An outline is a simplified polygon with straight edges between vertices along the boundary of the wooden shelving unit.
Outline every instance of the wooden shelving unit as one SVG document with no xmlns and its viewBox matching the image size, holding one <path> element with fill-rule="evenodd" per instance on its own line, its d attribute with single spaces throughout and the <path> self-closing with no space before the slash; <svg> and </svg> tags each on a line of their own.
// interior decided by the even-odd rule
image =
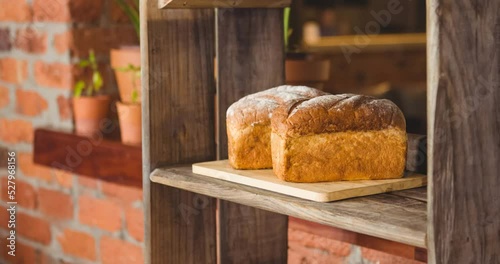
<svg viewBox="0 0 500 264">
<path fill-rule="evenodd" d="M 483 80 L 500 80 L 500 59 L 497 16 L 500 5 L 499 1 L 486 1 L 484 5 L 474 5 L 465 0 L 428 0 L 428 30 L 427 41 L 428 75 L 428 162 L 430 190 L 407 191 L 346 200 L 324 204 L 310 202 L 218 180 L 201 178 L 193 174 L 189 166 L 178 165 L 227 158 L 224 113 L 230 104 L 245 95 L 284 83 L 283 20 L 282 7 L 284 2 L 278 0 L 260 1 L 185 1 L 141 0 L 141 29 L 143 108 L 143 180 L 146 230 L 145 263 L 287 263 L 288 215 L 360 233 L 428 249 L 428 263 L 495 263 L 500 253 L 500 226 L 498 194 L 500 162 L 499 141 L 500 89 Z M 466 106 L 470 100 L 479 100 L 474 108 Z"/>
<path fill-rule="evenodd" d="M 192 173 L 191 165 L 171 168 L 161 168 L 154 170 L 150 177 L 153 182 L 200 194 L 249 206 L 280 214 L 291 216 L 372 236 L 386 239 L 422 248 L 426 248 L 427 205 L 425 201 L 411 198 L 415 191 L 410 190 L 364 197 L 329 203 L 320 203 L 301 199 L 239 184 L 201 176 Z M 426 192 L 426 188 L 419 188 L 418 192 L 422 197 Z"/>
</svg>

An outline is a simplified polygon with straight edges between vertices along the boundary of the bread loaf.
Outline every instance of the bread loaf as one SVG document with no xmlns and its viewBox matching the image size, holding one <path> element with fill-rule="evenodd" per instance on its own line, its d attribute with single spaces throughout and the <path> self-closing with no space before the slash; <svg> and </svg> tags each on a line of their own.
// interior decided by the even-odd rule
<svg viewBox="0 0 500 264">
<path fill-rule="evenodd" d="M 389 100 L 381 100 L 366 96 L 345 94 L 343 95 L 325 95 L 313 98 L 299 99 L 281 106 L 274 111 L 272 119 L 272 156 L 274 173 L 282 180 L 293 182 L 314 182 L 348 180 L 399 178 L 403 176 L 407 146 L 407 137 L 405 129 L 405 119 L 399 108 Z"/>
<path fill-rule="evenodd" d="M 303 86 L 291 86 L 285 85 L 279 87 L 273 88 L 244 97 L 230 106 L 227 111 L 226 116 L 226 120 L 228 140 L 228 155 L 231 166 L 237 169 L 257 169 L 272 168 L 271 143 L 271 116 L 276 107 L 283 104 L 292 102 L 296 100 L 303 100 L 326 94 L 318 90 Z"/>
</svg>

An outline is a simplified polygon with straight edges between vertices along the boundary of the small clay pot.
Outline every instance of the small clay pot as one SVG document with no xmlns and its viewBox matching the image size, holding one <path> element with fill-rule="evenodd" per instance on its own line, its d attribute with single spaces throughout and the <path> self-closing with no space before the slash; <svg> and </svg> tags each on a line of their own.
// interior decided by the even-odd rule
<svg viewBox="0 0 500 264">
<path fill-rule="evenodd" d="M 132 71 L 122 71 L 127 68 L 131 65 L 138 67 L 141 65 L 140 48 L 133 46 L 131 47 L 125 47 L 118 49 L 112 49 L 110 58 L 112 67 L 114 71 L 118 86 L 121 101 L 125 103 L 134 103 L 132 100 L 133 96 L 132 95 L 135 87 L 138 95 L 137 102 L 141 102 L 141 80 L 140 76 L 135 76 L 136 73 Z"/>
<path fill-rule="evenodd" d="M 290 85 L 302 85 L 311 87 L 316 88 L 322 90 L 325 82 L 329 81 L 330 73 L 330 60 L 318 60 L 296 59 L 287 59 L 285 62 L 285 69 L 286 83 Z"/>
<path fill-rule="evenodd" d="M 142 142 L 142 127 L 141 108 L 141 104 L 128 104 L 117 102 L 116 104 L 117 108 L 120 127 L 121 133 L 121 139 L 123 143 L 127 144 L 136 145 L 140 145 Z"/>
<path fill-rule="evenodd" d="M 110 96 L 106 95 L 102 95 L 98 96 L 89 96 L 73 97 L 73 109 L 75 124 L 75 131 L 77 134 L 90 136 L 99 131 L 100 131 L 100 124 L 104 119 L 108 118 L 109 109 L 110 101 Z"/>
</svg>

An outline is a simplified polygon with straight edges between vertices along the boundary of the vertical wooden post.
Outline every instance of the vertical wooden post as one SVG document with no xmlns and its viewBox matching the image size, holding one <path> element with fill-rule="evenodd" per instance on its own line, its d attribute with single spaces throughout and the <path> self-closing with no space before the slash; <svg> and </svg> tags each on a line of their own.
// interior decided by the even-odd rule
<svg viewBox="0 0 500 264">
<path fill-rule="evenodd" d="M 430 178 L 428 211 L 429 215 L 428 236 L 429 263 L 500 263 L 500 86 L 500 1 L 489 0 L 481 1 L 455 0 L 428 0 L 428 136 L 429 148 L 428 171 Z"/>
<path fill-rule="evenodd" d="M 283 18 L 282 9 L 217 9 L 217 64 L 218 82 L 217 89 L 219 129 L 218 142 L 218 158 L 227 158 L 227 139 L 225 121 L 227 108 L 235 101 L 246 95 L 279 85 L 284 84 Z M 287 236 L 288 216 L 269 212 L 225 201 L 219 201 L 218 227 L 220 236 L 219 245 L 220 263 L 286 263 L 287 257 Z"/>
<path fill-rule="evenodd" d="M 143 164 L 144 168 L 143 183 L 145 211 L 145 263 L 216 263 L 216 244 L 215 223 L 216 199 L 152 183 L 149 179 L 150 172 L 159 166 L 215 159 L 214 125 L 214 96 L 215 92 L 213 71 L 214 45 L 214 9 L 178 10 L 158 10 L 158 0 L 141 0 L 141 39 L 143 102 Z"/>
</svg>

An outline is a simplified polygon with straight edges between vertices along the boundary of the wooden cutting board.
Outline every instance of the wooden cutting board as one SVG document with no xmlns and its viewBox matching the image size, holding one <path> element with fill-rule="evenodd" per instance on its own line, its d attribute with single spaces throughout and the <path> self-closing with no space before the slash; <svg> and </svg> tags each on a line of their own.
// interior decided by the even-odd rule
<svg viewBox="0 0 500 264">
<path fill-rule="evenodd" d="M 427 183 L 427 176 L 420 174 L 408 173 L 402 179 L 348 181 L 313 183 L 294 183 L 282 181 L 276 177 L 270 169 L 266 170 L 235 170 L 229 165 L 228 160 L 215 161 L 192 164 L 193 173 L 241 184 L 274 192 L 319 202 L 327 202 L 362 196 L 370 195 L 425 186 Z"/>
</svg>

